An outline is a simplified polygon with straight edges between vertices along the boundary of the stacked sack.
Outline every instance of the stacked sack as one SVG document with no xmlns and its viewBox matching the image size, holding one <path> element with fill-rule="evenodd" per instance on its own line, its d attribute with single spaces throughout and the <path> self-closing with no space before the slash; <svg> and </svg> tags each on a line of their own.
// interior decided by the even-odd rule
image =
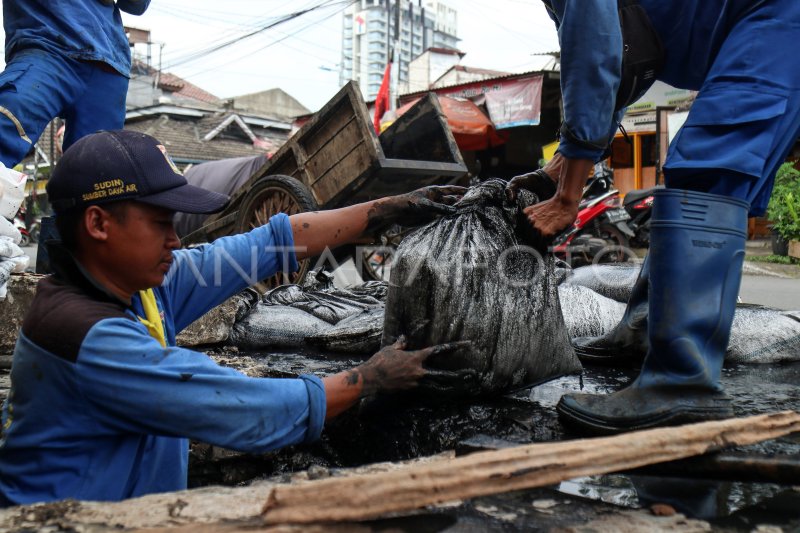
<svg viewBox="0 0 800 533">
<path fill-rule="evenodd" d="M 12 272 L 24 272 L 29 263 L 29 259 L 18 245 L 21 241 L 21 235 L 12 222 L 24 198 L 24 188 L 28 177 L 20 172 L 7 168 L 0 162 L 0 300 L 5 299 L 8 281 Z"/>
</svg>

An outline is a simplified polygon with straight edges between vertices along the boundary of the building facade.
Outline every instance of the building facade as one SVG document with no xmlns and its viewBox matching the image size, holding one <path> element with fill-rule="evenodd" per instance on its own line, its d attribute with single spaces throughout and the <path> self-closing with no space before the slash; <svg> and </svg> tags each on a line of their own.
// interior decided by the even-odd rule
<svg viewBox="0 0 800 533">
<path fill-rule="evenodd" d="M 366 100 L 373 100 L 378 93 L 390 52 L 396 41 L 396 18 L 399 8 L 400 28 L 399 50 L 395 57 L 398 68 L 398 82 L 400 86 L 408 86 L 410 62 L 429 48 L 456 49 L 458 44 L 457 29 L 457 11 L 448 4 L 439 0 L 359 0 L 344 12 L 342 34 L 342 53 L 340 65 L 340 85 L 352 79 L 357 81 Z"/>
</svg>

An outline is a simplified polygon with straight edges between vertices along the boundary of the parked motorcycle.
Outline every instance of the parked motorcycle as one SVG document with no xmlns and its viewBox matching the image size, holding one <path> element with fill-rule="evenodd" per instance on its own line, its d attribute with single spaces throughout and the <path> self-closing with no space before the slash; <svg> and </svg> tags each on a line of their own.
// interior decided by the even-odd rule
<svg viewBox="0 0 800 533">
<path fill-rule="evenodd" d="M 28 216 L 24 202 L 20 207 L 14 219 L 14 226 L 19 230 L 22 235 L 22 246 L 27 246 L 38 242 L 41 229 L 41 216 Z"/>
<path fill-rule="evenodd" d="M 584 188 L 577 218 L 572 226 L 557 236 L 550 248 L 551 252 L 573 266 L 602 262 L 622 262 L 629 258 L 629 241 L 634 235 L 627 223 L 631 217 L 623 207 L 619 192 L 613 186 L 613 171 L 602 163 L 595 166 L 595 173 Z"/>
<path fill-rule="evenodd" d="M 24 216 L 24 211 L 21 207 L 14 219 L 13 222 L 14 227 L 20 232 L 21 236 L 21 240 L 19 246 L 23 247 L 31 245 L 31 237 L 28 229 L 25 223 Z"/>
<path fill-rule="evenodd" d="M 662 186 L 651 188 L 631 191 L 624 196 L 623 207 L 629 213 L 630 218 L 628 225 L 634 235 L 630 240 L 630 244 L 635 247 L 645 248 L 649 247 L 650 235 L 650 223 L 653 200 L 653 192 Z"/>
</svg>

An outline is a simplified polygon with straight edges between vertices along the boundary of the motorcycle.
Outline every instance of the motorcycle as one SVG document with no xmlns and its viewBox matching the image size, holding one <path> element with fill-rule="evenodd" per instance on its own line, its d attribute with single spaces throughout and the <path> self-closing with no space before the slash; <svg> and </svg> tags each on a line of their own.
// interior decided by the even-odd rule
<svg viewBox="0 0 800 533">
<path fill-rule="evenodd" d="M 25 223 L 24 216 L 24 211 L 20 209 L 14 219 L 13 222 L 14 227 L 20 232 L 21 236 L 21 240 L 18 246 L 23 247 L 31 245 L 31 237 L 28 229 Z"/>
<path fill-rule="evenodd" d="M 13 222 L 14 226 L 19 230 L 22 236 L 21 246 L 27 246 L 38 242 L 41 229 L 41 216 L 35 216 L 29 217 L 27 214 L 25 204 L 22 204 L 18 210 Z"/>
<path fill-rule="evenodd" d="M 631 246 L 645 248 L 649 247 L 650 233 L 650 223 L 653 200 L 653 192 L 659 187 L 631 191 L 624 197 L 623 204 L 624 209 L 628 212 L 630 219 L 627 224 L 634 234 L 630 239 Z"/>
<path fill-rule="evenodd" d="M 613 171 L 602 163 L 595 166 L 595 171 L 583 191 L 578 214 L 573 225 L 556 237 L 550 248 L 550 252 L 573 266 L 603 262 L 623 262 L 629 257 L 629 241 L 634 235 L 628 224 L 631 217 L 623 207 L 619 192 L 613 186 Z"/>
</svg>

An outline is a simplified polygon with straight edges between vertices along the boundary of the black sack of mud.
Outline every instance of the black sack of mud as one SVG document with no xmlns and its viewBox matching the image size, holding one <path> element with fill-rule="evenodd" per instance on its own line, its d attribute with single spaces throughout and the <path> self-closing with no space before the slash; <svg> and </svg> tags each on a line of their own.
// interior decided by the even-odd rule
<svg viewBox="0 0 800 533">
<path fill-rule="evenodd" d="M 528 224 L 521 210 L 536 201 L 535 195 L 523 191 L 514 203 L 506 198 L 504 180 L 490 180 L 469 190 L 456 205 L 456 212 L 415 231 L 403 240 L 394 257 L 386 306 L 382 345 L 392 344 L 400 335 L 406 335 L 409 350 L 455 341 L 472 340 L 472 348 L 437 357 L 435 367 L 448 370 L 475 369 L 480 379 L 480 393 L 496 393 L 537 383 L 562 375 L 578 371 L 582 368 L 572 348 L 560 306 L 554 257 L 548 254 L 543 256 L 530 245 Z"/>
</svg>

